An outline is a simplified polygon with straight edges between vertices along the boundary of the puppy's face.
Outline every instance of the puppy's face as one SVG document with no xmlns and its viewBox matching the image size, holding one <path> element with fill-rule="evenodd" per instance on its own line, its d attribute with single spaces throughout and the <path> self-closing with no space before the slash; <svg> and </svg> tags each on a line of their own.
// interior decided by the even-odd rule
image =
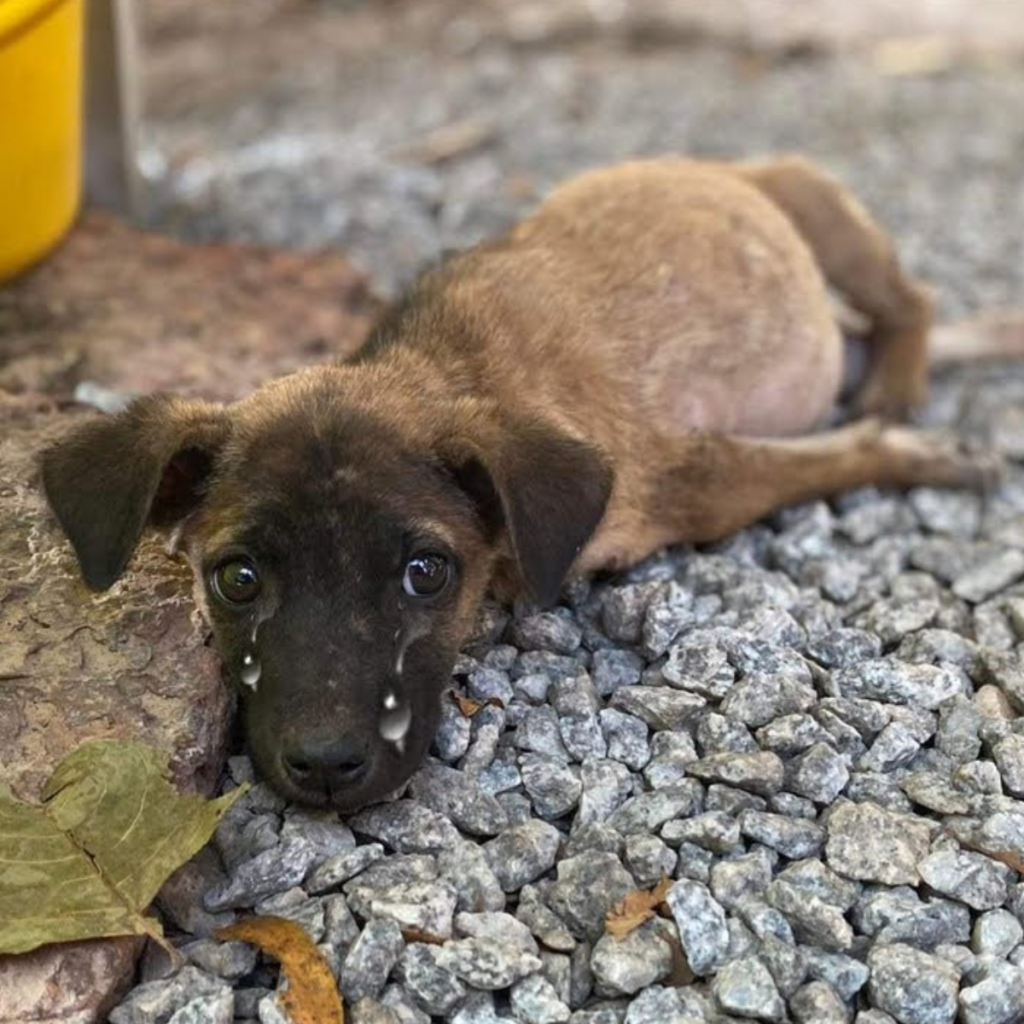
<svg viewBox="0 0 1024 1024">
<path fill-rule="evenodd" d="M 417 768 L 435 732 L 451 666 L 486 585 L 495 536 L 442 464 L 410 451 L 370 421 L 342 418 L 316 428 L 302 411 L 277 416 L 225 451 L 201 507 L 186 527 L 183 539 L 203 589 L 206 608 L 227 673 L 238 684 L 250 749 L 263 774 L 289 797 L 350 810 L 397 787 Z"/>
<path fill-rule="evenodd" d="M 273 385 L 228 409 L 170 398 L 144 399 L 119 417 L 91 422 L 43 456 L 43 479 L 49 499 L 74 546 L 87 582 L 96 589 L 108 586 L 120 575 L 145 525 L 173 526 L 196 571 L 198 590 L 227 673 L 239 692 L 249 748 L 262 774 L 288 798 L 348 811 L 380 798 L 403 783 L 417 768 L 438 726 L 441 695 L 499 556 L 507 554 L 518 566 L 525 585 L 543 600 L 555 598 L 562 577 L 603 512 L 611 482 L 606 466 L 588 446 L 545 428 L 506 426 L 476 415 L 460 418 L 447 408 L 377 412 L 333 369 Z"/>
</svg>

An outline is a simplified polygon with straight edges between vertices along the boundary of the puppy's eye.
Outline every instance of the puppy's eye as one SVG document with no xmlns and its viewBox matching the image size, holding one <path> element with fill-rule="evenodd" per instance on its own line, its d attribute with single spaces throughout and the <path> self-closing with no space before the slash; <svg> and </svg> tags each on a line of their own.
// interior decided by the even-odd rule
<svg viewBox="0 0 1024 1024">
<path fill-rule="evenodd" d="M 428 553 L 415 556 L 406 564 L 403 580 L 403 588 L 406 594 L 415 597 L 433 597 L 440 593 L 448 584 L 450 576 L 450 568 L 448 560 L 442 555 L 434 553 Z"/>
<path fill-rule="evenodd" d="M 212 574 L 213 587 L 218 597 L 230 604 L 244 604 L 252 602 L 259 595 L 261 588 L 260 576 L 255 563 L 247 558 L 234 558 L 219 565 Z"/>
</svg>

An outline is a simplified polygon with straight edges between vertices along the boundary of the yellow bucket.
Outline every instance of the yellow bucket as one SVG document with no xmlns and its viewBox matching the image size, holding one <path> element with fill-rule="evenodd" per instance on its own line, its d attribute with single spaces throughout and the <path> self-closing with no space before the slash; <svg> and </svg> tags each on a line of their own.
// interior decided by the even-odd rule
<svg viewBox="0 0 1024 1024">
<path fill-rule="evenodd" d="M 78 207 L 81 186 L 82 42 L 83 0 L 0 0 L 0 279 L 11 276 L 37 260 L 59 241 L 73 220 Z"/>
</svg>

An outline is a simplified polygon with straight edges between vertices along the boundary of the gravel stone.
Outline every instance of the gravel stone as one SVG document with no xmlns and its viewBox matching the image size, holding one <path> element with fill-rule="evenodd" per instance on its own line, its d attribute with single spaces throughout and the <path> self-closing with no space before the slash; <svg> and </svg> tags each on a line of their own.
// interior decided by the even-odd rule
<svg viewBox="0 0 1024 1024">
<path fill-rule="evenodd" d="M 440 964 L 440 947 L 413 942 L 404 949 L 394 970 L 394 976 L 420 1009 L 433 1016 L 447 1013 L 465 996 L 466 988 L 455 975 Z"/>
<path fill-rule="evenodd" d="M 137 986 L 122 1003 L 110 1012 L 109 1018 L 110 1024 L 157 1024 L 168 1020 L 177 1012 L 194 1000 L 207 998 L 215 999 L 225 993 L 231 996 L 230 987 L 222 979 L 214 977 L 190 965 L 186 965 L 172 977 L 143 983 Z"/>
<path fill-rule="evenodd" d="M 962 988 L 959 995 L 960 1018 L 964 1024 L 1014 1024 L 1021 1019 L 1021 1008 L 1024 1004 L 1024 972 L 1019 966 L 995 961 L 989 966 L 985 977 L 976 983 Z"/>
<path fill-rule="evenodd" d="M 661 669 L 661 677 L 672 687 L 696 693 L 710 700 L 721 700 L 729 691 L 736 679 L 736 670 L 729 662 L 726 652 L 718 643 L 713 631 L 697 630 L 669 648 L 667 660 Z"/>
<path fill-rule="evenodd" d="M 484 939 L 503 940 L 520 948 L 527 952 L 538 953 L 538 946 L 528 927 L 516 918 L 506 912 L 483 912 L 479 913 L 461 912 L 455 920 L 455 932 L 458 937 L 468 937 Z"/>
<path fill-rule="evenodd" d="M 748 896 L 761 897 L 771 880 L 773 864 L 768 849 L 760 847 L 745 855 L 715 863 L 711 871 L 711 890 L 716 900 L 728 909 L 737 909 Z"/>
<path fill-rule="evenodd" d="M 729 853 L 740 845 L 740 827 L 738 821 L 732 816 L 719 811 L 710 811 L 687 817 L 668 821 L 661 830 L 661 837 L 672 846 L 685 842 L 694 843 L 715 853 L 722 854 Z"/>
<path fill-rule="evenodd" d="M 441 716 L 438 728 L 431 745 L 431 752 L 446 763 L 455 763 L 464 757 L 469 747 L 472 733 L 472 720 L 466 717 L 453 702 L 444 699 L 441 703 Z"/>
<path fill-rule="evenodd" d="M 605 593 L 602 608 L 602 624 L 607 635 L 613 640 L 633 645 L 640 641 L 643 622 L 648 607 L 657 594 L 663 589 L 662 584 L 653 581 L 640 584 L 631 584 L 608 588 Z"/>
<path fill-rule="evenodd" d="M 785 1005 L 766 966 L 756 957 L 745 957 L 730 962 L 723 966 L 714 980 L 712 987 L 715 997 L 724 1011 L 746 1018 L 770 1021 L 782 1021 L 786 1019 Z"/>
<path fill-rule="evenodd" d="M 921 878 L 934 890 L 958 900 L 977 910 L 988 910 L 1001 906 L 1007 899 L 1009 885 L 1013 879 L 1013 871 L 1005 865 L 976 852 L 944 849 L 936 851 L 923 859 L 919 865 Z"/>
<path fill-rule="evenodd" d="M 553 756 L 567 762 L 571 759 L 562 739 L 558 715 L 552 707 L 544 705 L 540 707 L 530 709 L 519 724 L 516 731 L 515 740 L 516 745 L 520 750 Z"/>
<path fill-rule="evenodd" d="M 577 770 L 564 763 L 559 757 L 533 753 L 521 755 L 519 763 L 523 786 L 530 797 L 535 813 L 542 818 L 550 820 L 559 818 L 571 811 L 578 804 L 582 789 L 582 784 Z"/>
<path fill-rule="evenodd" d="M 837 993 L 827 983 L 820 981 L 813 981 L 798 990 L 788 1001 L 794 1020 L 799 1024 L 846 1024 L 847 1020 L 846 1008 Z"/>
<path fill-rule="evenodd" d="M 657 789 L 676 784 L 686 778 L 686 766 L 693 761 L 698 760 L 698 756 L 692 737 L 687 733 L 660 732 L 654 734 L 650 744 L 651 759 L 643 770 L 644 779 L 651 789 Z"/>
<path fill-rule="evenodd" d="M 563 1024 L 571 1018 L 571 1009 L 559 996 L 551 982 L 538 974 L 534 974 L 520 980 L 513 984 L 510 991 L 510 1003 L 515 1019 L 526 1024 Z"/>
<path fill-rule="evenodd" d="M 640 771 L 646 766 L 651 757 L 647 725 L 639 718 L 612 708 L 606 708 L 599 713 L 599 720 L 607 745 L 607 756 L 621 762 L 633 771 Z"/>
<path fill-rule="evenodd" d="M 232 1024 L 234 1017 L 234 998 L 231 991 L 224 991 L 217 994 L 197 997 L 173 1013 L 167 1024 Z"/>
<path fill-rule="evenodd" d="M 644 614 L 644 619 L 641 631 L 641 646 L 644 653 L 648 658 L 653 659 L 662 655 L 684 627 L 695 624 L 696 619 L 693 609 L 694 595 L 674 581 L 669 581 L 667 587 L 651 601 Z"/>
<path fill-rule="evenodd" d="M 846 627 L 842 627 L 812 639 L 807 646 L 807 654 L 821 665 L 828 669 L 846 668 L 870 660 L 877 659 L 882 654 L 882 644 L 879 638 L 861 629 Z"/>
<path fill-rule="evenodd" d="M 735 683 L 720 704 L 722 714 L 751 728 L 758 728 L 781 716 L 804 712 L 814 706 L 817 698 L 811 679 L 810 669 L 802 662 L 798 662 L 796 667 L 787 665 L 784 672 L 754 672 Z"/>
<path fill-rule="evenodd" d="M 815 823 L 804 820 L 795 820 L 781 815 L 752 810 L 744 810 L 739 819 L 741 832 L 748 838 L 763 844 L 791 859 L 798 859 L 818 855 L 825 841 L 825 830 Z"/>
<path fill-rule="evenodd" d="M 819 860 L 807 859 L 792 863 L 779 873 L 779 878 L 799 890 L 824 901 L 845 911 L 853 907 L 861 896 L 862 888 L 859 884 L 846 880 Z"/>
<path fill-rule="evenodd" d="M 724 909 L 711 894 L 706 885 L 686 879 L 675 882 L 667 894 L 666 901 L 672 913 L 689 966 L 695 975 L 702 977 L 713 973 L 723 964 L 729 945 L 729 933 Z"/>
<path fill-rule="evenodd" d="M 804 952 L 807 974 L 810 979 L 826 982 L 838 995 L 843 1000 L 850 1001 L 867 983 L 870 974 L 867 965 L 860 960 L 838 952 L 830 952 L 814 948 L 806 948 Z"/>
<path fill-rule="evenodd" d="M 453 887 L 443 882 L 412 882 L 381 889 L 356 885 L 347 890 L 349 905 L 356 914 L 364 919 L 383 918 L 394 920 L 402 929 L 411 929 L 442 938 L 451 936 L 452 921 L 457 903 L 457 894 Z"/>
<path fill-rule="evenodd" d="M 434 853 L 458 841 L 458 833 L 446 817 L 411 799 L 401 799 L 391 803 L 376 805 L 353 816 L 349 822 L 354 831 L 379 841 L 399 853 Z"/>
<path fill-rule="evenodd" d="M 615 854 L 599 851 L 587 851 L 562 860 L 557 864 L 557 879 L 552 887 L 548 898 L 549 906 L 561 918 L 576 937 L 597 941 L 603 933 L 605 917 L 612 907 L 634 888 L 634 882 Z"/>
<path fill-rule="evenodd" d="M 675 869 L 678 859 L 678 855 L 656 836 L 641 834 L 629 836 L 626 841 L 624 855 L 624 863 L 639 887 L 649 887 L 658 883 L 662 878 L 671 877 Z"/>
<path fill-rule="evenodd" d="M 805 952 L 790 941 L 786 942 L 770 932 L 759 943 L 758 956 L 768 969 L 779 992 L 787 1000 L 804 981 L 807 973 Z"/>
<path fill-rule="evenodd" d="M 794 935 L 799 942 L 832 951 L 843 952 L 853 945 L 853 930 L 845 918 L 842 910 L 778 877 L 766 888 L 765 897 L 768 903 L 786 917 L 792 927 Z"/>
<path fill-rule="evenodd" d="M 394 1014 L 397 1020 L 395 1024 L 431 1024 L 430 1016 L 420 1009 L 416 1005 L 409 995 L 398 984 L 388 984 L 381 998 L 380 1005 Z"/>
<path fill-rule="evenodd" d="M 611 700 L 611 706 L 640 718 L 654 731 L 681 729 L 707 703 L 701 696 L 675 690 L 669 687 L 643 686 L 630 686 L 617 689 Z"/>
<path fill-rule="evenodd" d="M 938 957 L 901 944 L 874 947 L 868 955 L 868 965 L 870 970 L 869 991 L 874 1004 L 891 1015 L 902 1024 L 952 1024 L 956 1016 L 959 981 L 958 973 L 950 964 Z"/>
<path fill-rule="evenodd" d="M 1014 548 L 1009 548 L 972 567 L 958 576 L 953 582 L 952 589 L 957 596 L 972 603 L 979 603 L 991 597 L 1024 576 L 1024 552 Z"/>
<path fill-rule="evenodd" d="M 961 693 L 963 688 L 962 678 L 953 668 L 923 664 L 908 664 L 889 659 L 875 659 L 833 672 L 830 682 L 836 696 L 860 698 L 929 709 L 934 709 L 944 701 Z"/>
<path fill-rule="evenodd" d="M 516 911 L 516 918 L 526 925 L 532 934 L 546 949 L 567 953 L 571 953 L 577 948 L 577 941 L 559 917 L 542 902 L 526 902 L 520 893 L 520 901 Z"/>
<path fill-rule="evenodd" d="M 390 974 L 404 951 L 404 942 L 399 925 L 391 919 L 383 918 L 369 921 L 358 938 L 353 944 L 343 962 L 339 983 L 342 993 L 348 1001 L 353 1003 L 365 997 L 378 998 L 382 992 Z"/>
<path fill-rule="evenodd" d="M 571 613 L 566 608 L 548 612 L 542 612 L 514 621 L 511 628 L 513 642 L 519 647 L 526 650 L 543 650 L 563 655 L 573 654 L 579 647 L 582 637 L 582 631 L 575 621 Z"/>
<path fill-rule="evenodd" d="M 1001 776 L 1005 789 L 1015 797 L 1024 798 L 1024 734 L 1010 734 L 997 742 L 992 749 L 992 754 Z"/>
<path fill-rule="evenodd" d="M 713 712 L 700 715 L 697 723 L 695 739 L 697 746 L 704 757 L 720 754 L 749 754 L 758 752 L 757 744 L 750 730 L 743 724 L 719 714 Z"/>
<path fill-rule="evenodd" d="M 785 786 L 791 792 L 822 804 L 831 804 L 845 788 L 849 780 L 849 770 L 845 759 L 827 743 L 817 742 L 802 754 L 792 759 L 786 767 Z"/>
<path fill-rule="evenodd" d="M 691 780 L 686 780 L 676 785 L 642 793 L 627 800 L 608 817 L 607 823 L 623 836 L 652 832 L 668 821 L 698 813 L 702 808 L 703 792 L 700 785 Z"/>
<path fill-rule="evenodd" d="M 606 820 L 629 799 L 633 791 L 633 777 L 626 766 L 616 761 L 594 760 L 583 763 L 580 773 L 582 788 L 578 811 L 574 823 L 575 828 Z"/>
<path fill-rule="evenodd" d="M 672 966 L 672 956 L 670 947 L 657 926 L 661 922 L 651 921 L 620 939 L 605 934 L 595 943 L 591 959 L 591 967 L 595 980 L 595 991 L 598 996 L 609 998 L 634 994 L 646 986 L 659 982 L 668 976 Z"/>
<path fill-rule="evenodd" d="M 892 722 L 879 733 L 868 752 L 861 757 L 858 766 L 861 771 L 869 771 L 888 773 L 911 762 L 921 749 L 921 742 L 905 724 L 898 722 Z"/>
<path fill-rule="evenodd" d="M 494 991 L 507 988 L 516 981 L 541 969 L 541 961 L 536 955 L 494 939 L 466 938 L 447 942 L 440 950 L 438 963 L 471 987 L 488 991 Z"/>
<path fill-rule="evenodd" d="M 929 853 L 930 829 L 926 822 L 903 814 L 894 813 L 870 803 L 845 803 L 835 808 L 829 816 L 826 825 L 828 836 L 825 851 L 828 864 L 838 873 L 852 879 L 879 882 L 890 885 L 918 884 L 918 863 Z"/>
<path fill-rule="evenodd" d="M 647 988 L 633 999 L 625 1015 L 624 1024 L 700 1024 L 707 1019 L 703 1002 L 697 994 L 686 989 L 676 988 L 665 988 L 656 985 Z"/>
<path fill-rule="evenodd" d="M 591 675 L 597 694 L 603 698 L 608 698 L 618 689 L 625 686 L 633 686 L 639 683 L 644 665 L 643 659 L 631 651 L 612 649 L 594 651 Z"/>
<path fill-rule="evenodd" d="M 505 893 L 517 892 L 523 885 L 538 878 L 553 867 L 562 837 L 556 828 L 544 822 L 535 820 L 510 828 L 495 839 L 485 844 L 484 849 L 490 867 Z"/>
<path fill-rule="evenodd" d="M 978 955 L 1004 958 L 1024 940 L 1024 928 L 1016 916 L 1008 910 L 1000 909 L 993 909 L 979 915 L 975 923 L 971 938 L 972 948 Z"/>
<path fill-rule="evenodd" d="M 338 887 L 359 874 L 372 864 L 380 860 L 384 855 L 384 847 L 378 843 L 370 843 L 331 856 L 315 869 L 305 881 L 305 887 L 310 893 L 319 894 Z"/>
<path fill-rule="evenodd" d="M 244 942 L 218 942 L 208 939 L 201 939 L 179 947 L 179 951 L 194 965 L 204 971 L 230 981 L 235 981 L 252 972 L 255 967 L 257 956 L 255 948 Z"/>
<path fill-rule="evenodd" d="M 707 782 L 717 782 L 738 787 L 762 795 L 769 795 L 781 789 L 784 781 L 784 764 L 777 754 L 769 752 L 748 753 L 727 753 L 715 754 L 690 763 L 687 769 L 690 774 Z"/>
<path fill-rule="evenodd" d="M 251 907 L 264 898 L 284 891 L 300 883 L 322 855 L 321 849 L 302 838 L 294 837 L 276 845 L 239 864 L 226 881 L 208 890 L 203 898 L 206 909 L 213 912 L 236 908 Z"/>
<path fill-rule="evenodd" d="M 411 882 L 428 882 L 436 880 L 439 874 L 437 858 L 430 854 L 398 854 L 389 856 L 374 862 L 358 876 L 343 885 L 345 893 L 356 886 L 378 889 Z"/>
</svg>

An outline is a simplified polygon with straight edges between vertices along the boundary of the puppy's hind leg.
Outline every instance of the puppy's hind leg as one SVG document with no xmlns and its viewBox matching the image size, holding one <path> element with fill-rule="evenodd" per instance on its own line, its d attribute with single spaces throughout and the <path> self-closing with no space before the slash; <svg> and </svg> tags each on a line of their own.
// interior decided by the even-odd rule
<svg viewBox="0 0 1024 1024">
<path fill-rule="evenodd" d="M 927 485 L 985 490 L 997 484 L 1001 474 L 1001 462 L 991 454 L 966 451 L 955 437 L 944 433 L 884 425 L 877 420 L 864 420 L 839 429 L 793 439 L 763 439 L 696 433 L 676 447 L 676 460 L 668 472 L 663 473 L 652 497 L 651 518 L 665 522 L 667 510 L 671 510 L 672 541 L 707 542 L 721 539 L 780 507 L 818 497 L 824 497 L 870 484 L 906 487 Z"/>
<path fill-rule="evenodd" d="M 811 248 L 825 278 L 853 308 L 867 315 L 872 324 L 868 336 L 871 368 L 855 401 L 860 412 L 900 420 L 926 401 L 928 384 L 928 332 L 932 321 L 933 303 L 929 290 L 903 273 L 890 237 L 845 187 L 814 165 L 801 157 L 787 157 L 765 162 L 733 165 L 737 173 L 754 185 L 784 211 Z"/>
</svg>

